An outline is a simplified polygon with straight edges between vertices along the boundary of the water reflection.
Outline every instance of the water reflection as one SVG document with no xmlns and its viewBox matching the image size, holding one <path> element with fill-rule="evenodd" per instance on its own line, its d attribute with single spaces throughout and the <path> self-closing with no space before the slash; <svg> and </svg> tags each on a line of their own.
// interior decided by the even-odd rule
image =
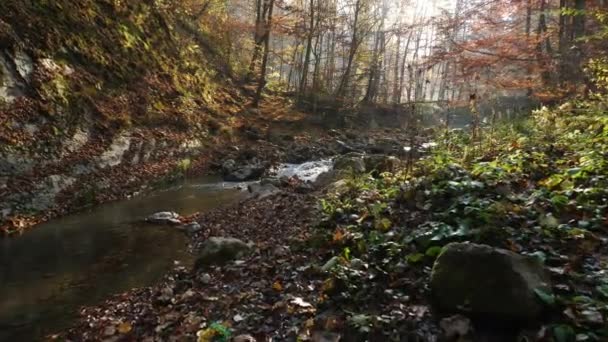
<svg viewBox="0 0 608 342">
<path fill-rule="evenodd" d="M 176 260 L 186 263 L 190 262 L 185 236 L 170 227 L 153 227 L 140 223 L 143 218 L 157 211 L 169 210 L 188 215 L 198 211 L 210 209 L 237 199 L 244 195 L 238 189 L 218 183 L 213 179 L 199 179 L 188 181 L 181 185 L 140 198 L 103 205 L 89 211 L 54 220 L 35 228 L 18 238 L 0 240 L 0 341 L 30 341 L 38 339 L 45 334 L 65 327 L 75 316 L 79 307 L 96 303 L 115 293 L 152 284 L 170 269 Z"/>
</svg>

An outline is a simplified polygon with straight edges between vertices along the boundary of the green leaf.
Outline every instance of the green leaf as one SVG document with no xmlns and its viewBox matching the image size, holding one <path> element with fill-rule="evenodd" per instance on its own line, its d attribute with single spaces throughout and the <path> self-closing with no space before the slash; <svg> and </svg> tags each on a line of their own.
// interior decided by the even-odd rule
<svg viewBox="0 0 608 342">
<path fill-rule="evenodd" d="M 382 218 L 376 222 L 376 229 L 384 231 L 386 231 L 390 229 L 392 225 L 392 222 L 387 218 Z"/>
<path fill-rule="evenodd" d="M 426 256 L 430 257 L 435 258 L 442 252 L 443 248 L 438 246 L 434 246 L 429 248 L 425 251 Z"/>
<path fill-rule="evenodd" d="M 575 331 L 574 330 L 571 326 L 567 325 L 559 325 L 554 327 L 553 328 L 553 334 L 556 342 L 567 342 L 574 341 L 576 337 Z"/>
<path fill-rule="evenodd" d="M 605 298 L 608 299 L 608 284 L 605 284 L 597 286 L 596 290 Z"/>
<path fill-rule="evenodd" d="M 534 290 L 535 293 L 542 302 L 548 306 L 554 306 L 556 303 L 556 298 L 553 294 L 542 289 L 539 289 L 539 288 Z"/>
<path fill-rule="evenodd" d="M 551 196 L 551 201 L 554 206 L 560 208 L 561 208 L 568 204 L 568 197 L 563 195 L 556 195 L 552 197 Z"/>
<path fill-rule="evenodd" d="M 406 257 L 406 259 L 408 262 L 413 264 L 421 262 L 424 259 L 425 255 L 421 253 L 414 253 L 416 254 L 411 254 Z"/>
<path fill-rule="evenodd" d="M 231 336 L 231 332 L 229 328 L 220 323 L 217 323 L 217 322 L 210 325 L 210 329 L 215 330 L 220 336 L 220 341 L 225 342 L 229 341 L 229 340 Z"/>
</svg>

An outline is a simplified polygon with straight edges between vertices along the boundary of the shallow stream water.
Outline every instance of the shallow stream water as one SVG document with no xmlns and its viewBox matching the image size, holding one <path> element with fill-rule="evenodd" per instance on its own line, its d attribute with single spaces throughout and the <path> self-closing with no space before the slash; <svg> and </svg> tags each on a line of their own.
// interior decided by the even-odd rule
<svg viewBox="0 0 608 342">
<path fill-rule="evenodd" d="M 178 262 L 188 265 L 192 258 L 187 251 L 187 237 L 173 227 L 150 226 L 141 221 L 154 212 L 170 210 L 185 215 L 207 210 L 238 200 L 245 195 L 233 185 L 222 183 L 216 178 L 191 179 L 171 188 L 133 199 L 104 204 L 87 211 L 63 217 L 35 227 L 20 237 L 0 240 L 0 341 L 34 341 L 42 339 L 46 335 L 68 327 L 77 315 L 80 307 L 100 302 L 114 294 L 134 288 L 152 285 L 156 282 Z"/>
</svg>

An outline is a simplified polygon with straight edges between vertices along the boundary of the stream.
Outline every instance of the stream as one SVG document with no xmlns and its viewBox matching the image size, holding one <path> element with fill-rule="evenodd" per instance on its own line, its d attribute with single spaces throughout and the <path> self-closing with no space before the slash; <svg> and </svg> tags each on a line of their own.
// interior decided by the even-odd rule
<svg viewBox="0 0 608 342">
<path fill-rule="evenodd" d="M 233 184 L 223 183 L 216 178 L 207 177 L 188 180 L 174 187 L 132 199 L 100 205 L 90 210 L 63 217 L 40 225 L 16 238 L 0 240 L 0 341 L 34 341 L 42 339 L 46 335 L 67 328 L 76 317 L 80 307 L 100 302 L 114 294 L 134 288 L 149 286 L 158 281 L 178 263 L 189 265 L 193 260 L 187 249 L 187 237 L 175 228 L 152 226 L 142 223 L 143 219 L 152 213 L 169 210 L 185 215 L 207 210 L 236 201 L 246 195 Z"/>
<path fill-rule="evenodd" d="M 136 288 L 150 286 L 157 282 L 178 263 L 188 266 L 194 261 L 187 249 L 187 236 L 173 227 L 152 226 L 142 222 L 147 216 L 160 211 L 173 211 L 185 216 L 215 208 L 245 198 L 246 194 L 243 190 L 249 183 L 226 183 L 215 177 L 204 177 L 184 181 L 176 186 L 131 199 L 104 204 L 86 211 L 59 218 L 40 225 L 16 238 L 0 240 L 0 341 L 34 341 L 43 339 L 47 335 L 68 328 L 77 316 L 79 308 L 101 302 L 112 295 Z M 297 164 L 281 164 L 271 172 L 278 177 L 297 177 L 304 181 L 313 181 L 322 173 L 329 171 L 333 164 L 331 159 Z"/>
</svg>

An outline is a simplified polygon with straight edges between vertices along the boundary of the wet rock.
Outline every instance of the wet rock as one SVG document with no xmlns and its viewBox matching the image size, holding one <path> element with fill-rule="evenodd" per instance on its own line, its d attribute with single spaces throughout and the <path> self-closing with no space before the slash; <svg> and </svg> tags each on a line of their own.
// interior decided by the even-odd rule
<svg viewBox="0 0 608 342">
<path fill-rule="evenodd" d="M 302 182 L 298 184 L 297 185 L 294 190 L 296 193 L 303 194 L 307 194 L 313 192 L 315 189 L 312 183 L 306 182 Z"/>
<path fill-rule="evenodd" d="M 194 234 L 202 230 L 202 229 L 201 225 L 197 222 L 192 222 L 183 226 L 183 229 L 189 234 Z"/>
<path fill-rule="evenodd" d="M 246 256 L 252 251 L 252 245 L 248 244 L 241 240 L 235 238 L 217 237 L 209 237 L 202 245 L 196 261 L 195 266 L 198 269 L 210 265 L 221 265 Z"/>
<path fill-rule="evenodd" d="M 539 317 L 543 310 L 543 305 L 537 297 L 536 291 L 550 292 L 550 281 L 541 263 L 535 258 L 520 255 L 506 250 L 493 248 L 489 246 L 467 243 L 453 243 L 446 246 L 435 262 L 431 277 L 431 289 L 436 302 L 440 309 L 448 311 L 466 311 L 472 314 L 518 321 L 532 320 Z"/>
<path fill-rule="evenodd" d="M 174 212 L 158 212 L 146 218 L 146 222 L 154 224 L 169 225 L 179 225 L 181 224 L 180 215 Z"/>
<path fill-rule="evenodd" d="M 259 181 L 262 186 L 267 185 L 272 185 L 276 187 L 281 187 L 285 185 L 280 178 L 274 177 L 265 177 L 267 178 L 263 178 Z"/>
<path fill-rule="evenodd" d="M 356 149 L 352 146 L 340 140 L 336 140 L 336 144 L 338 145 L 338 153 L 341 154 L 346 154 L 354 152 L 357 152 L 357 149 Z"/>
<path fill-rule="evenodd" d="M 233 159 L 229 159 L 223 162 L 221 167 L 222 169 L 222 173 L 226 175 L 231 173 L 235 171 L 236 169 L 236 161 Z"/>
<path fill-rule="evenodd" d="M 334 162 L 334 169 L 341 171 L 351 171 L 357 173 L 364 173 L 366 170 L 364 158 L 362 154 L 356 153 L 349 153 L 342 156 L 337 157 Z"/>
<path fill-rule="evenodd" d="M 286 161 L 289 163 L 299 164 L 314 159 L 314 155 L 311 147 L 307 146 L 301 146 L 289 151 L 286 157 Z"/>
<path fill-rule="evenodd" d="M 333 161 L 326 159 L 324 160 L 312 161 L 299 164 L 282 164 L 278 166 L 277 171 L 277 177 L 281 178 L 286 177 L 290 179 L 296 178 L 304 182 L 314 182 L 318 178 L 320 174 L 330 171 L 333 167 Z"/>
<path fill-rule="evenodd" d="M 238 169 L 232 172 L 227 174 L 224 178 L 225 181 L 232 182 L 241 182 L 253 180 L 258 179 L 264 174 L 265 170 L 264 166 L 258 165 L 250 165 Z"/>
</svg>

